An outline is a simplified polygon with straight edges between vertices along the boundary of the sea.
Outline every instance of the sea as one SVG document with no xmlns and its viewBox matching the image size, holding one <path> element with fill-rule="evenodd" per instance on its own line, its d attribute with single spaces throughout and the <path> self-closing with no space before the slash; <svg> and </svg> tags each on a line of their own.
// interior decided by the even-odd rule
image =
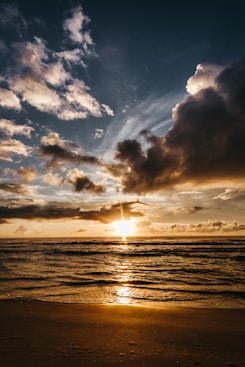
<svg viewBox="0 0 245 367">
<path fill-rule="evenodd" d="M 240 237 L 228 238 L 215 237 L 169 238 L 132 238 L 125 240 L 113 238 L 94 238 L 0 239 L 0 299 L 39 299 L 45 301 L 68 303 L 103 304 L 137 304 L 135 305 L 210 307 L 231 308 L 245 308 L 245 238 Z"/>
</svg>

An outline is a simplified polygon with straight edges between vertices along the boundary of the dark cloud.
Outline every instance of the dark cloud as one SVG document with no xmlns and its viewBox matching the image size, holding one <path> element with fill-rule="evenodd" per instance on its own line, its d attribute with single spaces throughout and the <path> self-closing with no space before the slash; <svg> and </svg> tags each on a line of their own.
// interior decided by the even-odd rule
<svg viewBox="0 0 245 367">
<path fill-rule="evenodd" d="M 15 194 L 28 195 L 30 194 L 30 191 L 23 185 L 15 183 L 0 183 L 0 190 L 7 191 Z"/>
<path fill-rule="evenodd" d="M 70 150 L 65 147 L 61 147 L 58 145 L 40 145 L 39 150 L 39 154 L 41 158 L 46 157 L 51 157 L 51 161 L 49 163 L 50 166 L 56 166 L 57 164 L 57 159 L 59 163 L 60 162 L 70 162 L 76 164 L 81 164 L 83 163 L 95 165 L 100 165 L 100 161 L 95 157 L 86 155 L 81 155 L 76 152 Z"/>
<path fill-rule="evenodd" d="M 42 142 L 39 148 L 39 154 L 40 158 L 50 157 L 51 159 L 48 164 L 51 167 L 58 167 L 60 163 L 67 163 L 67 162 L 75 164 L 83 164 L 98 165 L 102 165 L 99 159 L 93 156 L 80 154 L 79 151 L 79 147 L 71 142 L 62 140 L 57 133 L 51 133 L 46 137 L 42 138 Z"/>
<path fill-rule="evenodd" d="M 86 191 L 89 192 L 96 194 L 100 194 L 104 192 L 105 192 L 105 188 L 101 185 L 98 185 L 91 181 L 90 178 L 85 175 L 84 172 L 74 169 L 69 173 L 67 181 L 73 185 L 76 192 Z"/>
<path fill-rule="evenodd" d="M 87 176 L 83 176 L 85 177 L 77 177 L 75 182 L 74 183 L 74 188 L 76 192 L 87 191 L 92 192 L 97 194 L 105 192 L 105 188 L 101 185 L 97 185 L 92 182 Z"/>
<path fill-rule="evenodd" d="M 194 94 L 189 94 L 184 101 L 176 105 L 173 111 L 174 125 L 165 136 L 159 137 L 152 135 L 148 130 L 141 133 L 148 147 L 144 150 L 141 143 L 135 140 L 128 140 L 118 143 L 116 158 L 123 163 L 125 168 L 122 174 L 122 180 L 124 192 L 144 193 L 156 190 L 160 190 L 180 184 L 191 182 L 196 184 L 211 181 L 218 181 L 224 179 L 243 179 L 245 174 L 245 116 L 244 112 L 245 108 L 244 102 L 245 98 L 245 59 L 226 66 L 207 68 L 199 68 L 194 76 L 189 81 L 188 90 L 194 90 Z"/>
<path fill-rule="evenodd" d="M 122 213 L 125 220 L 132 218 L 130 217 L 140 217 L 144 215 L 140 212 L 133 209 L 136 204 L 140 204 L 141 203 L 136 201 L 129 202 L 117 203 L 110 206 L 103 206 L 101 209 L 97 210 L 92 210 L 80 213 L 81 215 L 81 219 L 90 220 L 94 220 L 98 221 L 102 223 L 109 223 L 115 220 L 121 220 Z"/>
<path fill-rule="evenodd" d="M 24 219 L 29 220 L 44 219 L 49 220 L 68 219 L 72 219 L 76 220 L 79 219 L 97 221 L 103 223 L 109 223 L 115 220 L 121 219 L 121 213 L 123 212 L 124 219 L 128 219 L 131 217 L 140 217 L 144 215 L 135 209 L 135 206 L 141 202 L 135 201 L 131 202 L 118 203 L 108 206 L 104 206 L 99 209 L 95 210 L 91 210 L 85 211 L 78 207 L 76 208 L 58 206 L 54 204 L 48 204 L 43 206 L 39 205 L 28 205 L 16 207 L 16 206 L 11 207 L 6 205 L 7 206 L 0 206 L 0 223 L 6 223 L 10 219 Z"/>
<path fill-rule="evenodd" d="M 32 220 L 39 219 L 54 219 L 71 218 L 75 218 L 73 219 L 79 218 L 79 213 L 80 209 L 78 208 L 59 207 L 55 205 L 47 205 L 43 206 L 37 205 L 25 205 L 20 207 L 0 206 L 0 218 L 4 220 L 17 218 L 22 219 Z"/>
</svg>

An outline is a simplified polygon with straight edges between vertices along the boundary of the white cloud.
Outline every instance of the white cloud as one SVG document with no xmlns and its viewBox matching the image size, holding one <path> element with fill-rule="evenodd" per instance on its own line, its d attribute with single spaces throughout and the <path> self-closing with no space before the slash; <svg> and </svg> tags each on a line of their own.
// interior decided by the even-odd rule
<svg viewBox="0 0 245 367">
<path fill-rule="evenodd" d="M 83 48 L 83 49 L 88 55 L 91 51 L 91 47 L 93 44 L 93 42 L 89 31 L 85 31 L 84 29 L 86 26 L 90 21 L 89 17 L 83 14 L 83 10 L 79 5 L 77 8 L 73 9 L 72 13 L 72 17 L 65 20 L 63 25 L 63 29 L 68 32 L 69 38 L 70 38 L 72 42 L 80 44 Z"/>
<path fill-rule="evenodd" d="M 31 69 L 33 74 L 35 74 L 36 78 L 44 81 L 54 86 L 58 86 L 62 84 L 67 80 L 71 78 L 70 73 L 66 72 L 61 62 L 50 62 L 50 57 L 52 53 L 46 46 L 45 42 L 41 39 L 37 37 L 34 37 L 34 42 L 30 42 L 16 43 L 13 46 L 16 52 L 21 63 L 20 67 L 27 66 Z"/>
<path fill-rule="evenodd" d="M 23 100 L 28 103 L 32 106 L 43 112 L 47 112 L 56 114 L 61 107 L 61 101 L 60 97 L 55 90 L 48 87 L 45 83 L 38 79 L 34 75 L 30 74 L 23 78 L 16 78 L 12 83 L 13 90 L 17 93 L 20 94 Z"/>
<path fill-rule="evenodd" d="M 0 132 L 1 132 L 8 136 L 19 135 L 23 135 L 29 138 L 31 138 L 31 132 L 35 130 L 31 127 L 27 125 L 16 125 L 13 121 L 5 119 L 0 119 Z"/>
<path fill-rule="evenodd" d="M 13 54 L 14 64 L 9 64 L 8 69 L 6 73 L 7 77 L 1 79 L 8 84 L 9 89 L 0 88 L 0 106 L 11 109 L 21 110 L 21 102 L 25 102 L 40 111 L 54 115 L 60 119 L 67 120 L 84 119 L 91 115 L 97 117 L 101 117 L 103 113 L 113 116 L 114 114 L 111 108 L 105 104 L 100 104 L 92 94 L 90 88 L 86 85 L 84 81 L 73 77 L 74 72 L 71 67 L 70 62 L 79 63 L 86 67 L 82 58 L 93 53 L 93 42 L 89 32 L 84 29 L 89 22 L 89 18 L 84 15 L 81 6 L 72 10 L 72 16 L 64 21 L 63 28 L 69 35 L 69 39 L 80 45 L 73 50 L 65 49 L 63 43 L 61 52 L 49 49 L 47 43 L 42 39 L 36 36 L 33 37 L 33 41 L 25 41 L 12 43 L 10 50 Z M 8 8 L 8 19 L 20 15 L 17 8 Z"/>
<path fill-rule="evenodd" d="M 12 45 L 15 52 L 18 63 L 18 66 L 21 70 L 23 67 L 27 67 L 33 71 L 37 75 L 41 75 L 45 67 L 45 61 L 48 61 L 49 57 L 48 54 L 48 50 L 43 40 L 37 37 L 34 37 L 34 42 L 17 42 Z"/>
<path fill-rule="evenodd" d="M 58 118 L 64 120 L 69 121 L 67 120 L 81 119 L 86 119 L 84 118 L 88 117 L 88 112 L 84 111 L 76 111 L 76 108 L 72 109 L 69 105 L 67 109 L 64 108 L 61 112 L 60 111 L 57 115 Z"/>
<path fill-rule="evenodd" d="M 66 60 L 64 61 L 77 63 L 79 62 L 82 63 L 83 66 L 85 66 L 85 64 L 81 59 L 81 58 L 84 54 L 84 53 L 81 49 L 77 48 L 76 48 L 72 50 L 67 50 L 59 52 L 56 52 L 55 55 L 60 58 Z"/>
<path fill-rule="evenodd" d="M 47 82 L 53 86 L 59 86 L 63 84 L 68 80 L 71 79 L 71 75 L 67 72 L 65 70 L 62 64 L 60 63 L 55 63 L 53 64 L 49 64 L 48 69 L 45 70 L 42 74 L 46 82 Z"/>
<path fill-rule="evenodd" d="M 207 64 L 199 64 L 197 66 L 195 74 L 190 78 L 188 79 L 186 88 L 188 93 L 191 94 L 195 94 L 199 92 L 200 90 L 211 87 L 216 88 L 216 84 L 215 79 L 226 66 L 227 65 Z"/>
<path fill-rule="evenodd" d="M 31 154 L 32 148 L 23 144 L 23 143 L 17 140 L 13 139 L 4 139 L 1 141 L 0 148 L 0 159 L 10 161 L 12 161 L 12 155 L 21 155 L 27 157 Z"/>
<path fill-rule="evenodd" d="M 48 134 L 50 135 L 44 136 L 41 139 L 41 143 L 47 145 L 57 145 L 61 147 L 65 147 L 65 140 L 61 139 L 58 133 L 54 132 L 52 132 Z"/>
<path fill-rule="evenodd" d="M 22 109 L 21 108 L 20 99 L 11 91 L 7 89 L 0 88 L 0 106 L 4 108 L 18 110 L 18 111 Z"/>
<path fill-rule="evenodd" d="M 214 197 L 213 199 L 217 199 L 225 201 L 228 200 L 233 199 L 242 195 L 244 195 L 244 191 L 243 193 L 239 190 L 231 189 L 227 188 L 229 189 L 224 189 L 226 190 L 222 193 Z"/>
<path fill-rule="evenodd" d="M 96 128 L 98 129 L 95 129 L 94 137 L 95 139 L 99 139 L 103 137 L 104 133 L 104 130 L 102 129 Z"/>
<path fill-rule="evenodd" d="M 84 82 L 79 80 L 73 80 L 75 81 L 71 84 L 67 86 L 67 91 L 65 95 L 65 96 L 67 100 L 72 106 L 76 107 L 81 108 L 86 111 L 90 114 L 94 116 L 99 117 L 102 115 L 101 108 L 101 106 L 97 100 L 87 91 L 91 90 L 86 86 Z"/>
<path fill-rule="evenodd" d="M 106 112 L 108 115 L 113 116 L 114 116 L 114 112 L 113 111 L 108 105 L 103 104 L 101 105 L 105 113 Z"/>
</svg>

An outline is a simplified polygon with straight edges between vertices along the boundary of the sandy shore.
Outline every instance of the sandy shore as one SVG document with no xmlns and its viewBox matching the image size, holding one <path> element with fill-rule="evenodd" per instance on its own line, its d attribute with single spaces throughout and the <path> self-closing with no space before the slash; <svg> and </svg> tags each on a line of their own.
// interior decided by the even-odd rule
<svg viewBox="0 0 245 367">
<path fill-rule="evenodd" d="M 9 300 L 0 300 L 0 367 L 20 366 L 31 367 L 47 366 L 51 367 L 62 366 L 72 367 L 91 366 L 130 366 L 169 367 L 175 366 L 182 367 L 202 366 L 217 367 L 245 367 L 245 310 L 174 308 L 159 308 L 135 306 L 107 305 L 77 305 L 53 303 L 37 301 Z"/>
</svg>

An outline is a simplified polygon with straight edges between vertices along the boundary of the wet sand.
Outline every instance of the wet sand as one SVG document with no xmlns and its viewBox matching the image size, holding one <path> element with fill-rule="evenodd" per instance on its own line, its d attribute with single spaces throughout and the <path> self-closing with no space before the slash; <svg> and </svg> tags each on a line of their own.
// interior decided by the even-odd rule
<svg viewBox="0 0 245 367">
<path fill-rule="evenodd" d="M 37 301 L 11 300 L 0 300 L 0 367 L 7 367 L 44 367 L 69 367 L 95 366 L 102 367 L 110 366 L 181 367 L 205 366 L 212 367 L 245 367 L 245 309 L 208 309 L 177 307 L 164 307 L 160 308 L 137 306 L 113 305 L 84 305 L 53 303 Z"/>
</svg>

